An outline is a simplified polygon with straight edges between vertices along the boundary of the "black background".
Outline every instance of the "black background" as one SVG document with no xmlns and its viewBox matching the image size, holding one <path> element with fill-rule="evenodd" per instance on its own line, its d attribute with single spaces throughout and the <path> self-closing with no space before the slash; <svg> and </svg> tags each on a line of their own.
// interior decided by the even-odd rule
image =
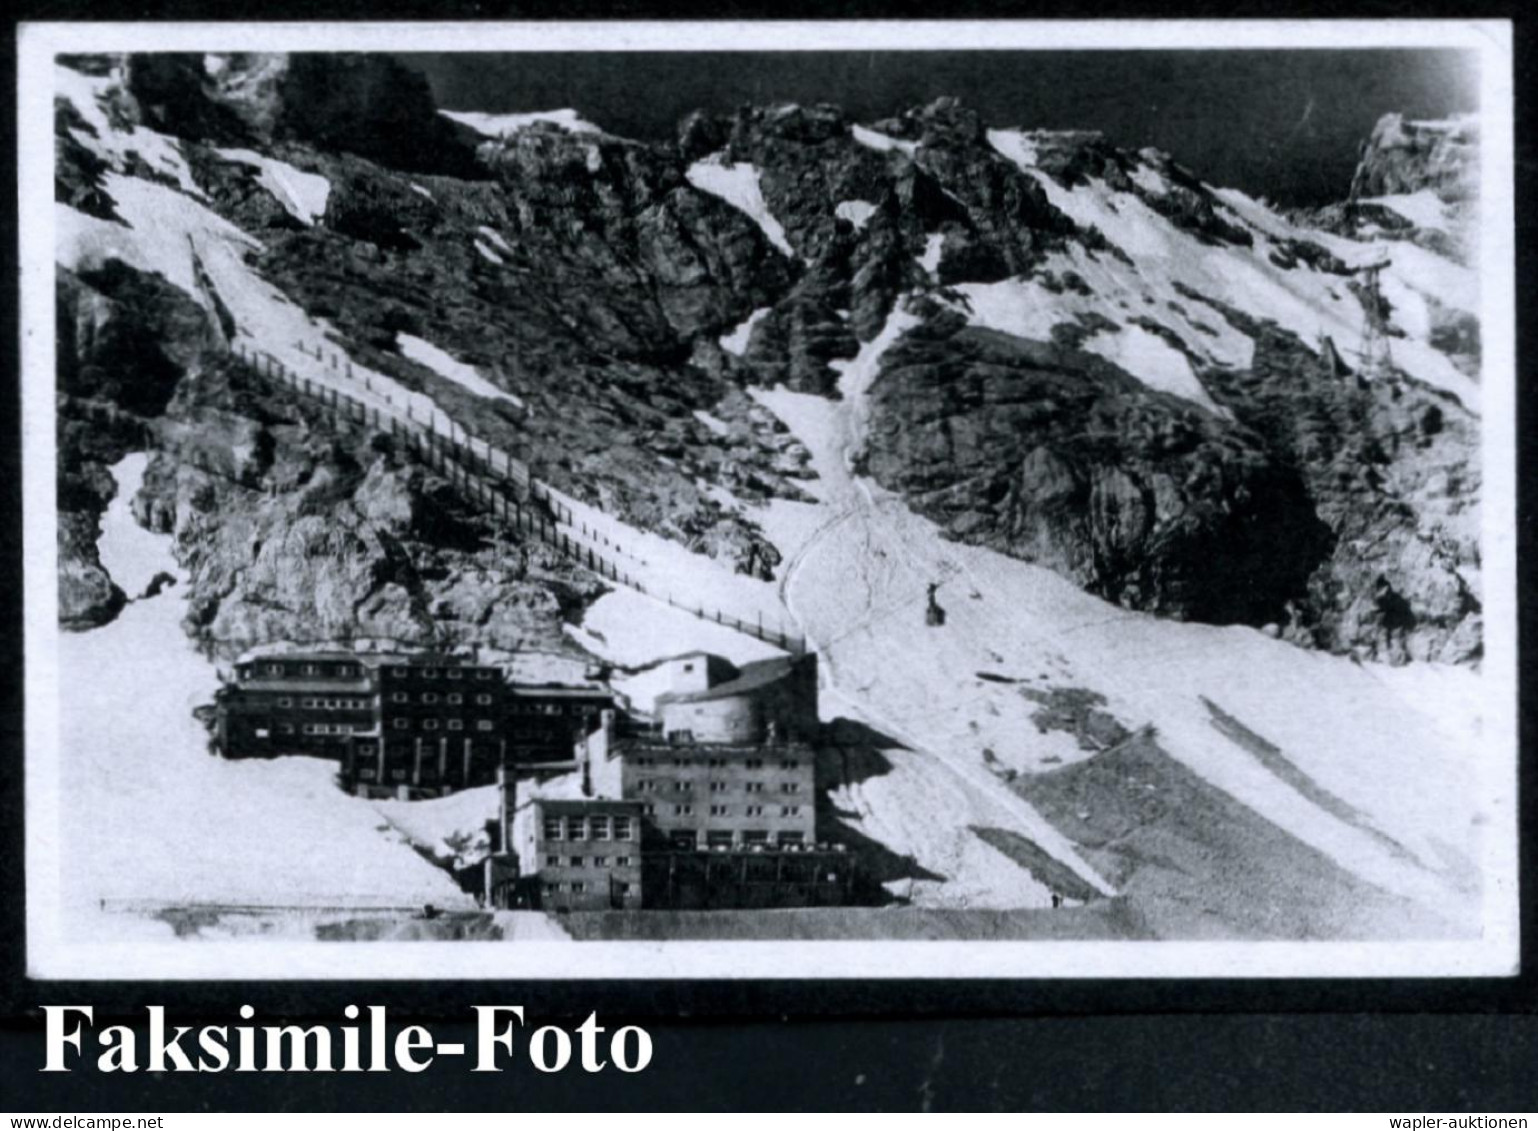
<svg viewBox="0 0 1538 1131">
<path fill-rule="evenodd" d="M 0 1097 L 0 1109 L 33 1113 L 213 1110 L 690 1110 L 694 1109 L 1355 1110 L 1487 1113 L 1538 1108 L 1538 978 L 1534 972 L 1535 900 L 1523 898 L 1524 976 L 1494 980 L 710 983 L 442 983 L 364 983 L 31 983 L 25 978 L 23 881 L 20 386 L 14 377 L 0 385 L 0 518 L 9 537 L 0 540 Z M 595 1009 L 606 1026 L 638 1021 L 654 1036 L 654 1062 L 644 1074 L 539 1074 L 519 1062 L 500 1075 L 475 1074 L 458 1058 L 416 1074 L 103 1075 L 88 1066 L 67 1075 L 43 1075 L 41 1004 L 93 1004 L 98 1022 L 162 1003 L 177 1024 L 234 1024 L 241 1003 L 256 1007 L 258 1024 L 299 1017 L 340 1023 L 344 1004 L 386 1004 L 394 1021 L 425 1020 L 439 1040 L 471 1040 L 470 1004 L 523 1004 L 532 1020 L 574 1022 Z M 934 18 L 935 1 L 808 6 L 695 2 L 667 6 L 635 2 L 499 5 L 460 2 L 273 0 L 232 15 L 247 19 L 800 18 Z M 1522 374 L 1532 346 L 1531 92 L 1532 27 L 1516 20 L 1518 300 L 1519 559 L 1523 642 L 1538 628 L 1530 598 L 1533 401 Z M 1355 3 L 1134 5 L 1114 0 L 1092 6 L 952 3 L 944 15 L 973 18 L 1159 16 L 1511 18 L 1516 5 Z M 189 1 L 106 3 L 24 3 L 18 16 L 30 19 L 215 19 L 232 13 Z M 9 374 L 19 373 L 15 193 L 0 194 L 7 231 L 3 339 Z M 1534 879 L 1532 702 L 1524 698 L 1521 714 L 1524 891 Z M 0 61 L 0 89 L 15 90 L 14 39 Z M 6 152 L 15 153 L 14 112 L 0 121 Z"/>
</svg>

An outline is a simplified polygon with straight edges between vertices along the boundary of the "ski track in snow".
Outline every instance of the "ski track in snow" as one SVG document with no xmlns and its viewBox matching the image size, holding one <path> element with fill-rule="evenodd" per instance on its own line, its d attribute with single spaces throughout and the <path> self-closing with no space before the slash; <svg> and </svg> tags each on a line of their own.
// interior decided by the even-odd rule
<svg viewBox="0 0 1538 1131">
<path fill-rule="evenodd" d="M 1476 860 L 1482 802 L 1469 785 L 1479 777 L 1466 758 L 1477 748 L 1477 697 L 1465 673 L 1423 665 L 1416 676 L 1293 647 L 1252 630 L 1163 621 L 1108 606 L 1048 571 L 995 553 L 943 540 L 933 526 L 870 482 L 850 478 L 847 462 L 862 440 L 862 400 L 893 330 L 890 326 L 845 369 L 840 403 L 782 390 L 755 393 L 812 451 L 818 504 L 771 500 L 762 526 L 788 559 L 781 584 L 787 604 L 819 648 L 831 681 L 879 729 L 944 759 L 981 789 L 988 786 L 980 748 L 1016 752 L 1004 763 L 1042 769 L 1044 756 L 1064 762 L 1085 756 L 1039 742 L 1029 716 L 1034 706 L 1010 686 L 974 679 L 984 669 L 1045 687 L 1086 687 L 1107 695 L 1109 711 L 1129 727 L 1154 723 L 1161 747 L 1196 773 L 1368 882 L 1435 908 L 1461 903 L 1453 878 L 1435 873 L 1450 846 L 1455 856 Z M 1282 751 L 1304 777 L 1365 815 L 1362 827 L 1340 820 L 1214 728 L 1202 694 Z M 929 629 L 922 620 L 926 585 L 938 581 L 946 626 Z M 1074 859 L 1059 837 L 1037 842 L 1065 863 Z M 1035 838 L 1035 822 L 1019 818 L 1010 826 Z"/>
</svg>

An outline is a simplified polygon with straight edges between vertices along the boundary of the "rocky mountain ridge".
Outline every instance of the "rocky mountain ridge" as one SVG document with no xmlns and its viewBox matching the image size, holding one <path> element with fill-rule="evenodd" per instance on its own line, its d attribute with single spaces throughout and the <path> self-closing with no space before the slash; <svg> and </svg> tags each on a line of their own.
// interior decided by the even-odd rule
<svg viewBox="0 0 1538 1131">
<path fill-rule="evenodd" d="M 165 440 L 140 510 L 172 531 L 193 576 L 192 627 L 211 642 L 330 632 L 558 644 L 560 617 L 597 587 L 455 509 L 443 486 L 385 444 L 325 432 L 290 406 L 232 385 L 223 352 L 246 314 L 201 264 L 226 246 L 351 357 L 429 395 L 474 434 L 519 451 L 551 484 L 738 567 L 775 571 L 780 554 L 759 531 L 754 504 L 806 490 L 805 451 L 744 390 L 779 383 L 818 396 L 863 395 L 869 408 L 863 469 L 955 537 L 1043 564 L 1123 607 L 1218 623 L 1270 625 L 1300 643 L 1382 659 L 1467 659 L 1478 655 L 1476 328 L 1454 259 L 1409 216 L 1367 230 L 1361 217 L 1398 215 L 1364 198 L 1456 184 L 1471 143 L 1401 146 L 1380 126 L 1346 218 L 1316 226 L 1207 185 L 1164 153 L 1123 150 L 1094 135 L 994 129 L 947 99 L 865 126 L 831 106 L 746 107 L 731 117 L 689 116 L 673 145 L 648 145 L 547 121 L 476 130 L 439 114 L 421 77 L 382 56 L 160 56 L 65 61 L 57 107 L 57 199 L 82 236 L 61 252 L 61 617 L 75 625 L 110 616 L 116 600 L 89 543 L 115 439 L 70 406 L 98 402 L 151 423 Z M 1375 315 L 1394 349 L 1394 369 L 1375 374 L 1351 354 L 1350 336 Z M 502 393 L 479 395 L 402 346 L 426 340 Z M 1356 257 L 1388 248 L 1385 311 L 1368 314 Z M 150 232 L 138 193 L 172 199 L 178 230 Z"/>
</svg>

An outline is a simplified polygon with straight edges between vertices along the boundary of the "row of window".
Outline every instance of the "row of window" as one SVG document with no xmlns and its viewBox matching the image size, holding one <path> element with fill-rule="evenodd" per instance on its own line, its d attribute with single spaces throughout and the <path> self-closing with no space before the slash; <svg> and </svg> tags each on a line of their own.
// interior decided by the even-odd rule
<svg viewBox="0 0 1538 1131">
<path fill-rule="evenodd" d="M 404 782 L 412 771 L 405 767 L 394 767 L 379 776 L 379 780 L 384 781 Z M 420 780 L 433 784 L 438 778 L 437 768 L 432 762 L 424 762 L 420 768 Z M 361 766 L 355 771 L 359 780 L 372 781 L 376 780 L 376 770 L 369 766 Z M 452 770 L 444 776 L 446 781 L 452 781 L 457 775 L 457 770 Z"/>
<path fill-rule="evenodd" d="M 544 821 L 544 840 L 628 840 L 632 838 L 632 819 L 626 815 L 591 815 L 593 816 L 547 817 Z"/>
<path fill-rule="evenodd" d="M 560 716 L 568 713 L 566 705 L 559 703 L 547 703 L 515 702 L 510 709 L 510 713 L 528 715 Z M 571 714 L 582 716 L 596 715 L 603 709 L 601 705 L 594 703 L 577 703 L 571 705 Z"/>
<path fill-rule="evenodd" d="M 304 697 L 299 700 L 300 706 L 306 709 L 349 710 L 368 710 L 371 705 L 371 699 L 354 697 L 327 698 L 313 697 Z M 292 708 L 295 700 L 290 697 L 279 697 L 276 704 L 281 708 Z"/>
<path fill-rule="evenodd" d="M 629 856 L 617 856 L 613 857 L 603 856 L 584 857 L 580 856 L 571 856 L 564 859 L 567 867 L 581 867 L 590 866 L 600 868 L 612 866 L 617 867 L 623 867 L 632 866 L 633 858 Z M 545 862 L 547 867 L 557 867 L 562 866 L 562 857 L 558 855 L 546 855 Z"/>
<path fill-rule="evenodd" d="M 265 662 L 260 665 L 260 675 L 282 677 L 291 673 L 291 668 L 297 668 L 297 674 L 305 676 L 358 677 L 364 674 L 362 666 L 357 664 L 343 663 L 328 666 L 316 663 L 306 663 L 295 665 L 278 662 Z M 455 680 L 464 678 L 465 668 L 451 667 L 446 669 L 393 666 L 389 668 L 390 675 L 399 678 L 435 679 L 446 678 Z M 497 674 L 494 669 L 483 668 L 475 670 L 475 678 L 479 680 L 493 680 Z"/>
<path fill-rule="evenodd" d="M 672 816 L 693 816 L 696 808 L 690 804 L 671 805 Z M 734 813 L 732 807 L 723 805 L 713 805 L 708 808 L 710 816 L 730 816 Z M 794 805 L 778 806 L 779 816 L 786 817 L 799 816 L 800 806 Z M 748 805 L 743 808 L 743 816 L 764 816 L 765 807 L 761 805 Z M 654 805 L 645 805 L 644 812 L 648 815 L 656 815 Z"/>
<path fill-rule="evenodd" d="M 412 700 L 410 693 L 402 691 L 394 691 L 390 697 L 392 703 L 408 703 Z M 420 702 L 427 704 L 437 704 L 440 700 L 439 694 L 434 692 L 425 692 L 420 694 Z M 464 695 L 455 691 L 443 697 L 446 702 L 451 705 L 458 705 L 464 702 Z M 474 699 L 475 703 L 481 705 L 489 705 L 493 703 L 493 695 L 489 693 L 477 693 Z"/>
<path fill-rule="evenodd" d="M 450 667 L 446 669 L 393 666 L 388 669 L 390 675 L 397 678 L 430 679 L 446 678 L 456 680 L 464 678 L 465 669 L 457 667 Z M 497 673 L 491 669 L 482 668 L 475 670 L 475 678 L 479 680 L 492 680 Z"/>
<path fill-rule="evenodd" d="M 545 895 L 550 896 L 567 893 L 574 894 L 585 894 L 589 889 L 589 884 L 584 881 L 572 881 L 568 882 L 555 882 L 544 884 Z M 633 885 L 627 882 L 619 882 L 614 884 L 612 889 L 615 894 L 623 896 L 631 894 Z"/>
<path fill-rule="evenodd" d="M 347 735 L 353 733 L 354 728 L 351 724 L 341 723 L 304 723 L 297 731 L 307 736 L 328 735 Z M 291 723 L 281 723 L 276 726 L 277 734 L 290 736 L 296 734 L 296 725 Z M 272 737 L 272 728 L 264 727 L 255 727 L 254 737 L 264 739 Z"/>
<path fill-rule="evenodd" d="M 766 763 L 760 758 L 750 758 L 739 763 L 734 760 L 716 757 L 704 759 L 692 759 L 684 754 L 676 754 L 670 757 L 664 758 L 645 756 L 634 758 L 634 764 L 644 767 L 671 765 L 677 767 L 702 764 L 710 768 L 722 768 L 739 764 L 744 769 L 762 769 Z M 799 769 L 802 763 L 799 759 L 789 758 L 780 760 L 779 765 L 780 770 L 790 771 Z"/>
<path fill-rule="evenodd" d="M 734 847 L 736 834 L 729 830 L 706 830 L 705 843 L 708 848 Z M 675 848 L 694 849 L 700 845 L 694 830 L 672 830 L 669 835 L 669 841 Z M 770 833 L 765 830 L 742 830 L 740 834 L 742 845 L 767 845 L 771 843 Z M 805 844 L 804 833 L 797 831 L 781 831 L 775 835 L 773 843 L 781 846 Z"/>
<path fill-rule="evenodd" d="M 643 779 L 637 782 L 638 792 L 670 792 L 692 793 L 696 783 L 686 780 L 656 779 Z M 721 781 L 710 781 L 707 786 L 710 793 L 726 793 L 739 786 L 745 793 L 763 793 L 766 783 L 760 782 L 737 783 Z M 778 791 L 783 794 L 793 794 L 801 792 L 801 782 L 781 782 Z"/>
<path fill-rule="evenodd" d="M 298 674 L 316 676 L 327 674 L 337 677 L 357 677 L 363 673 L 360 665 L 345 663 L 332 665 L 330 673 L 324 673 L 324 666 L 316 663 L 305 663 L 298 666 Z M 283 663 L 267 662 L 262 664 L 260 674 L 268 676 L 282 676 L 289 673 L 289 665 Z"/>
<path fill-rule="evenodd" d="M 440 729 L 439 719 L 421 719 L 416 721 L 422 730 L 433 731 Z M 463 731 L 466 727 L 463 719 L 448 719 L 441 722 L 446 724 L 445 730 L 453 731 Z M 495 728 L 495 720 L 481 719 L 476 721 L 475 729 L 479 732 L 492 732 Z M 397 717 L 392 720 L 393 729 L 405 730 L 412 728 L 413 720 L 402 717 Z"/>
</svg>

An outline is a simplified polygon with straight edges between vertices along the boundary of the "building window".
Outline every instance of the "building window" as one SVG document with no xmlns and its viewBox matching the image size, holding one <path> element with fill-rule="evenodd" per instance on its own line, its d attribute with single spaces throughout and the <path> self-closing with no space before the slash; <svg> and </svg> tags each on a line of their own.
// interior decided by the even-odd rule
<svg viewBox="0 0 1538 1131">
<path fill-rule="evenodd" d="M 279 724 L 279 733 L 287 735 L 292 735 L 294 732 L 294 725 L 290 723 Z"/>
<path fill-rule="evenodd" d="M 729 788 L 728 783 L 721 781 L 710 781 L 709 786 L 710 792 L 715 793 L 725 792 Z"/>
<path fill-rule="evenodd" d="M 441 675 L 441 670 L 436 668 L 427 668 L 422 670 L 421 674 L 423 678 L 430 679 L 438 679 Z"/>
<path fill-rule="evenodd" d="M 673 788 L 675 792 L 693 792 L 693 783 L 685 780 L 674 781 Z"/>
<path fill-rule="evenodd" d="M 312 709 L 318 705 L 318 700 L 314 698 L 303 698 L 301 701 L 301 708 Z"/>
<path fill-rule="evenodd" d="M 493 672 L 488 669 L 483 669 L 476 672 L 476 678 L 482 680 L 488 680 L 492 678 Z"/>
<path fill-rule="evenodd" d="M 586 892 L 587 885 L 584 881 L 573 881 L 570 886 L 573 894 L 582 894 Z"/>
<path fill-rule="evenodd" d="M 481 732 L 491 732 L 494 728 L 494 724 L 492 720 L 483 719 L 477 721 L 476 729 Z"/>
<path fill-rule="evenodd" d="M 758 793 L 763 791 L 763 782 L 749 782 L 744 784 L 744 790 L 749 793 Z"/>
<path fill-rule="evenodd" d="M 656 808 L 654 804 L 647 803 L 643 805 L 643 814 L 650 816 L 654 816 L 655 814 Z"/>
<path fill-rule="evenodd" d="M 360 779 L 370 781 L 374 780 L 374 770 L 371 768 L 364 768 L 360 770 L 359 775 Z"/>
<path fill-rule="evenodd" d="M 585 863 L 585 858 L 581 856 L 571 856 L 568 860 L 569 865 L 572 867 L 583 867 Z"/>
<path fill-rule="evenodd" d="M 459 719 L 449 719 L 446 727 L 451 731 L 462 731 L 464 728 L 463 720 Z"/>
<path fill-rule="evenodd" d="M 742 835 L 743 843 L 748 844 L 764 844 L 768 842 L 768 832 L 764 830 L 743 830 Z"/>
<path fill-rule="evenodd" d="M 402 718 L 396 718 L 392 720 L 392 725 L 394 729 L 407 729 L 409 725 L 409 720 Z"/>
<path fill-rule="evenodd" d="M 745 808 L 745 814 L 749 816 L 759 816 L 763 815 L 763 806 L 751 805 Z"/>
<path fill-rule="evenodd" d="M 438 729 L 439 725 L 439 720 L 435 719 L 427 719 L 422 722 L 423 729 L 429 731 Z"/>
<path fill-rule="evenodd" d="M 797 816 L 799 813 L 799 806 L 781 806 L 781 816 Z"/>
<path fill-rule="evenodd" d="M 781 793 L 798 793 L 800 788 L 799 783 L 791 782 L 787 782 L 781 784 Z"/>
<path fill-rule="evenodd" d="M 270 732 L 268 728 L 263 728 L 259 727 L 254 729 L 254 735 L 258 738 L 266 738 L 270 737 Z"/>
<path fill-rule="evenodd" d="M 692 815 L 694 810 L 692 805 L 674 805 L 674 814 L 682 816 Z"/>
<path fill-rule="evenodd" d="M 475 698 L 475 702 L 479 705 L 488 705 L 492 703 L 492 695 L 489 693 L 478 693 Z"/>
<path fill-rule="evenodd" d="M 747 759 L 744 764 L 746 769 L 761 769 L 763 765 L 762 759 Z"/>
<path fill-rule="evenodd" d="M 608 840 L 610 836 L 610 818 L 606 815 L 595 815 L 590 819 L 592 838 L 596 840 Z"/>
<path fill-rule="evenodd" d="M 547 867 L 556 867 L 560 865 L 560 857 L 557 855 L 547 855 L 545 859 Z"/>
<path fill-rule="evenodd" d="M 403 691 L 397 691 L 391 694 L 391 702 L 400 703 L 404 703 L 409 702 L 409 694 Z"/>
<path fill-rule="evenodd" d="M 725 816 L 729 814 L 730 810 L 727 806 L 714 805 L 710 807 L 710 814 L 713 816 Z"/>
<path fill-rule="evenodd" d="M 303 675 L 316 675 L 320 674 L 320 669 L 318 665 L 314 664 L 305 664 L 300 668 Z"/>
<path fill-rule="evenodd" d="M 781 762 L 779 767 L 783 770 L 794 770 L 800 767 L 799 760 L 793 759 L 789 759 Z"/>
<path fill-rule="evenodd" d="M 592 858 L 592 866 L 600 868 L 607 867 L 609 864 L 609 858 L 604 856 L 596 856 Z"/>
<path fill-rule="evenodd" d="M 796 831 L 783 831 L 777 834 L 777 843 L 781 845 L 798 844 L 803 843 L 804 839 L 803 833 Z"/>
<path fill-rule="evenodd" d="M 655 792 L 658 783 L 652 779 L 643 779 L 638 782 L 638 790 L 641 792 Z"/>
<path fill-rule="evenodd" d="M 279 707 L 284 708 L 289 708 L 293 706 L 293 701 L 291 697 L 280 697 L 277 702 Z"/>
<path fill-rule="evenodd" d="M 393 769 L 390 776 L 396 781 L 403 781 L 406 776 L 406 770 L 403 768 Z"/>
<path fill-rule="evenodd" d="M 686 673 L 692 673 L 694 670 L 694 663 L 687 663 L 683 665 L 683 671 Z"/>
<path fill-rule="evenodd" d="M 446 698 L 446 702 L 451 705 L 458 705 L 463 703 L 463 695 L 457 692 L 448 694 Z"/>
<path fill-rule="evenodd" d="M 707 765 L 714 768 L 725 767 L 725 759 L 713 758 L 707 761 Z"/>
<path fill-rule="evenodd" d="M 627 856 L 616 856 L 614 862 L 616 867 L 628 867 L 631 863 L 631 857 Z"/>
<path fill-rule="evenodd" d="M 544 821 L 544 837 L 548 840 L 563 840 L 563 821 L 559 818 L 546 818 Z"/>
<path fill-rule="evenodd" d="M 632 885 L 627 882 L 621 882 L 616 885 L 617 894 L 622 895 L 628 895 L 631 893 Z"/>
<path fill-rule="evenodd" d="M 613 840 L 628 840 L 631 836 L 631 819 L 627 816 L 614 816 L 613 821 Z"/>
<path fill-rule="evenodd" d="M 583 818 L 577 817 L 570 817 L 567 822 L 568 834 L 568 838 L 574 841 L 586 839 L 586 830 Z"/>
<path fill-rule="evenodd" d="M 434 692 L 426 692 L 421 695 L 421 702 L 428 704 L 434 704 L 438 702 L 439 698 L 438 694 Z"/>
<path fill-rule="evenodd" d="M 285 672 L 282 664 L 269 663 L 263 665 L 263 673 L 269 675 L 281 675 Z"/>
<path fill-rule="evenodd" d="M 449 679 L 457 680 L 462 678 L 463 673 L 462 669 L 456 668 L 452 668 L 447 671 L 447 675 Z"/>
<path fill-rule="evenodd" d="M 372 755 L 377 751 L 374 743 L 361 743 L 357 745 L 357 753 L 364 755 Z"/>
<path fill-rule="evenodd" d="M 707 835 L 707 846 L 713 848 L 731 847 L 733 843 L 733 832 L 729 830 L 708 830 Z"/>
</svg>

